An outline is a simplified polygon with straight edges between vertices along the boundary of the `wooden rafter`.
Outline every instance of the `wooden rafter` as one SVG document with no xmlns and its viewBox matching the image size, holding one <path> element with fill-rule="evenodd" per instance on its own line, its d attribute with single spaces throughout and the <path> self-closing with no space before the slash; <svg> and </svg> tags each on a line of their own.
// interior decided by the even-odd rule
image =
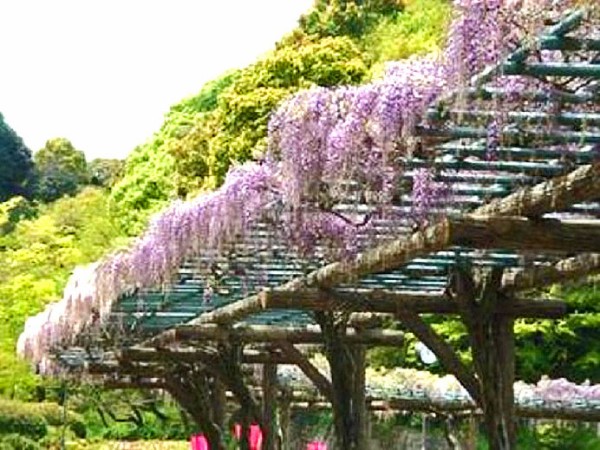
<svg viewBox="0 0 600 450">
<path fill-rule="evenodd" d="M 452 244 L 483 249 L 501 248 L 509 250 L 575 252 L 600 252 L 600 224 L 595 222 L 570 222 L 547 219 L 531 220 L 518 217 L 468 217 L 449 220 L 450 226 L 450 240 Z"/>
<path fill-rule="evenodd" d="M 217 340 L 222 341 L 233 340 L 252 343 L 271 342 L 288 342 L 298 344 L 317 344 L 323 342 L 323 336 L 318 327 L 283 327 L 264 325 L 244 325 L 228 328 L 213 324 L 201 324 L 199 325 L 183 325 L 175 329 L 175 339 L 179 341 L 200 339 L 204 341 Z M 403 333 L 393 330 L 366 330 L 359 332 L 350 327 L 343 338 L 349 343 L 368 344 L 386 346 L 398 346 L 403 344 L 404 340 Z"/>
<path fill-rule="evenodd" d="M 554 283 L 573 280 L 600 272 L 600 253 L 585 253 L 579 255 L 561 260 L 555 264 L 543 265 L 537 265 L 521 270 L 508 272 L 504 275 L 502 285 L 504 290 L 511 291 L 520 291 L 538 288 L 550 285 Z"/>
<path fill-rule="evenodd" d="M 221 355 L 216 352 L 209 352 L 201 350 L 191 349 L 175 349 L 167 348 L 159 349 L 144 347 L 124 349 L 121 353 L 120 360 L 125 361 L 176 363 L 188 362 L 193 363 L 203 363 L 209 366 L 219 363 Z M 272 363 L 275 364 L 293 364 L 294 362 L 286 355 L 278 353 L 245 350 L 241 358 L 241 363 L 254 364 Z"/>
</svg>

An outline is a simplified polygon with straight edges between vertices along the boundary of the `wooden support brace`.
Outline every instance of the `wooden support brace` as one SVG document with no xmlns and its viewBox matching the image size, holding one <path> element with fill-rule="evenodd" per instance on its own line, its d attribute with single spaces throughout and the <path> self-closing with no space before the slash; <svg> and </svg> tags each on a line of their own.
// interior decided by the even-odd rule
<svg viewBox="0 0 600 450">
<path fill-rule="evenodd" d="M 277 344 L 294 362 L 313 383 L 319 391 L 328 401 L 332 401 L 333 397 L 333 392 L 330 380 L 317 369 L 306 357 L 306 356 L 291 343 L 287 342 L 281 342 Z"/>
<path fill-rule="evenodd" d="M 452 347 L 448 344 L 426 323 L 417 314 L 408 311 L 397 314 L 398 318 L 406 328 L 410 331 L 432 351 L 437 357 L 442 365 L 448 372 L 453 374 L 476 402 L 479 403 L 481 399 L 481 392 L 477 381 L 473 373 L 459 358 Z"/>
</svg>

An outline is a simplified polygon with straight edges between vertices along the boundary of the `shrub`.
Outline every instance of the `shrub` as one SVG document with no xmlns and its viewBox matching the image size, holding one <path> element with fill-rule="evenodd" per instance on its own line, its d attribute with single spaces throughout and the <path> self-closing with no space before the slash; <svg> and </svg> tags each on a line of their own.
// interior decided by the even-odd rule
<svg viewBox="0 0 600 450">
<path fill-rule="evenodd" d="M 41 448 L 38 444 L 29 438 L 18 434 L 10 434 L 0 438 L 0 450 L 40 450 Z"/>
<path fill-rule="evenodd" d="M 46 421 L 42 415 L 35 412 L 28 404 L 14 401 L 0 400 L 0 434 L 11 434 L 16 433 L 37 440 L 41 438 L 47 434 L 47 425 Z"/>
</svg>

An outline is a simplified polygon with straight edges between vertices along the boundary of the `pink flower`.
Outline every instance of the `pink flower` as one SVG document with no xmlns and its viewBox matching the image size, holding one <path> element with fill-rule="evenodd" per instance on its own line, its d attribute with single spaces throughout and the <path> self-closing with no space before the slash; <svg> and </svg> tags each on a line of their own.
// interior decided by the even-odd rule
<svg viewBox="0 0 600 450">
<path fill-rule="evenodd" d="M 203 434 L 198 434 L 200 435 L 195 435 L 191 437 L 190 441 L 191 445 L 191 450 L 210 450 L 210 448 L 208 442 Z"/>
</svg>

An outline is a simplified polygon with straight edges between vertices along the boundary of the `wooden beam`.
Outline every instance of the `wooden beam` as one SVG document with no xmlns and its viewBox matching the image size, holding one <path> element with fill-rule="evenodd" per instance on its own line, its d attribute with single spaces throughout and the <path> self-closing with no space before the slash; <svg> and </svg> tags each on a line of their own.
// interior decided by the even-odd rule
<svg viewBox="0 0 600 450">
<path fill-rule="evenodd" d="M 561 260 L 555 264 L 547 265 L 537 265 L 517 271 L 513 271 L 505 273 L 502 284 L 504 290 L 509 291 L 520 291 L 538 288 L 560 282 L 574 280 L 600 272 L 600 253 L 586 253 Z"/>
<path fill-rule="evenodd" d="M 323 290 L 316 288 L 307 289 L 297 292 L 277 288 L 273 288 L 262 292 L 258 295 L 267 299 L 267 304 L 271 307 L 272 302 L 277 304 L 276 308 L 305 309 L 320 311 L 337 310 L 342 303 L 345 310 L 359 311 L 372 314 L 365 315 L 355 314 L 355 324 L 359 324 L 364 320 L 380 318 L 380 316 L 373 316 L 372 313 L 395 314 L 401 311 L 408 310 L 418 314 L 424 313 L 441 314 L 458 314 L 460 308 L 454 300 L 445 295 L 438 295 L 398 292 L 385 289 L 359 289 L 352 291 Z M 566 315 L 566 307 L 563 301 L 551 300 L 516 299 L 511 305 L 500 305 L 495 313 L 510 316 L 525 318 L 558 318 Z M 304 298 L 310 299 L 305 303 Z"/>
<path fill-rule="evenodd" d="M 316 344 L 323 343 L 323 336 L 318 326 L 308 327 L 283 327 L 264 325 L 244 325 L 228 328 L 213 324 L 202 324 L 200 325 L 185 325 L 177 327 L 175 331 L 175 339 L 179 341 L 190 340 L 216 340 L 223 341 L 234 340 L 253 343 L 286 341 L 297 344 Z M 388 346 L 398 346 L 404 343 L 403 333 L 393 330 L 377 329 L 358 332 L 350 327 L 343 339 L 350 344 L 366 344 Z"/>
<path fill-rule="evenodd" d="M 88 367 L 88 373 L 93 375 L 116 374 L 142 377 L 161 378 L 167 374 L 167 370 L 164 366 L 155 364 L 147 364 L 139 365 L 141 364 L 115 363 L 91 363 Z"/>
<path fill-rule="evenodd" d="M 109 389 L 166 389 L 166 383 L 164 379 L 160 378 L 144 378 L 140 379 L 130 378 L 121 378 L 119 379 L 113 379 L 105 380 L 102 384 L 103 387 Z"/>
<path fill-rule="evenodd" d="M 220 363 L 220 355 L 216 353 L 192 349 L 158 349 L 142 347 L 124 349 L 121 353 L 120 358 L 121 361 L 141 361 L 148 362 L 179 363 L 191 363 L 198 362 L 206 364 L 208 366 Z M 281 364 L 294 364 L 294 361 L 287 355 L 246 350 L 242 357 L 242 363 L 253 364 L 262 364 L 266 363 Z"/>
<path fill-rule="evenodd" d="M 452 300 L 442 295 L 397 292 L 383 289 L 366 289 L 340 292 L 333 290 L 322 290 L 318 288 L 310 288 L 297 291 L 291 290 L 287 287 L 267 289 L 259 294 L 214 310 L 211 314 L 216 323 L 224 324 L 241 319 L 247 314 L 260 312 L 265 309 L 287 309 L 317 311 L 334 311 L 342 308 L 355 310 L 354 323 L 361 323 L 366 317 L 360 313 L 370 313 L 393 314 L 403 310 L 410 310 L 417 313 L 458 314 L 458 307 Z M 525 318 L 550 318 L 559 317 L 564 314 L 562 306 L 556 303 L 534 303 L 528 300 L 518 300 L 514 306 L 514 312 L 508 309 L 498 312 Z M 202 321 L 193 321 L 176 329 L 161 334 L 161 340 L 150 341 L 147 345 L 162 345 L 179 340 L 192 338 L 195 330 L 210 325 L 205 314 Z M 252 327 L 240 332 L 240 337 L 245 335 L 249 341 L 253 340 L 266 342 L 279 340 L 287 332 L 271 325 L 268 330 L 273 330 L 270 338 L 268 332 L 253 334 Z M 321 342 L 318 337 L 311 338 L 308 333 L 300 333 L 296 330 L 290 329 L 291 333 L 286 339 L 294 340 L 294 334 L 298 337 L 297 343 Z M 201 332 L 209 338 L 220 339 L 235 335 L 223 328 L 218 332 L 216 325 L 213 331 Z M 356 342 L 386 345 L 385 340 L 378 342 L 368 342 L 356 337 Z M 352 333 L 349 338 L 349 342 L 355 342 Z M 366 335 L 363 339 L 369 339 Z M 374 315 L 369 318 L 375 319 Z"/>
<path fill-rule="evenodd" d="M 376 411 L 400 411 L 463 414 L 468 415 L 473 414 L 481 416 L 483 412 L 472 402 L 451 402 L 433 398 L 422 399 L 418 398 L 384 398 L 369 396 L 367 402 L 369 409 Z M 588 422 L 600 422 L 600 410 L 594 410 L 569 407 L 569 404 L 550 403 L 536 406 L 530 406 L 515 404 L 515 412 L 518 417 L 563 420 L 570 420 Z M 167 389 L 163 379 L 131 379 L 123 378 L 116 380 L 105 380 L 102 386 L 108 389 Z M 310 409 L 314 410 L 331 408 L 331 403 L 321 397 L 315 397 L 307 392 L 294 392 L 293 396 L 281 394 L 282 399 L 286 398 L 291 404 L 291 409 Z M 233 396 L 229 391 L 227 396 L 230 400 Z"/>
<path fill-rule="evenodd" d="M 506 197 L 493 201 L 488 204 L 474 210 L 473 215 L 484 216 L 517 216 L 538 217 L 550 212 L 563 210 L 574 204 L 593 200 L 600 197 L 600 163 L 582 166 L 566 175 L 554 178 L 529 188 L 524 188 Z"/>
<path fill-rule="evenodd" d="M 448 297 L 438 294 L 403 292 L 380 289 L 357 288 L 350 290 L 307 288 L 297 291 L 293 291 L 283 288 L 271 288 L 262 290 L 258 295 L 262 308 L 285 309 L 304 309 L 314 311 L 330 311 L 342 308 L 347 309 L 350 303 L 353 312 L 388 312 L 392 313 L 399 309 L 410 308 L 421 308 L 425 310 L 429 308 L 446 308 Z"/>
<path fill-rule="evenodd" d="M 509 250 L 536 251 L 581 252 L 600 252 L 600 224 L 593 222 L 580 222 L 562 221 L 547 219 L 532 220 L 516 217 L 469 217 L 450 220 L 450 240 L 452 244 L 483 249 L 501 248 Z"/>
<path fill-rule="evenodd" d="M 477 381 L 472 370 L 465 365 L 459 358 L 452 347 L 433 330 L 430 325 L 426 323 L 415 313 L 409 311 L 405 311 L 397 314 L 398 318 L 406 328 L 410 331 L 431 350 L 435 354 L 446 371 L 453 374 L 474 400 L 479 404 L 481 400 L 481 392 Z"/>
<path fill-rule="evenodd" d="M 292 344 L 288 342 L 281 342 L 277 344 L 286 354 L 294 360 L 294 362 L 311 381 L 316 386 L 319 391 L 328 401 L 332 401 L 333 397 L 333 389 L 330 380 L 324 375 L 307 359 L 305 355 Z"/>
</svg>

